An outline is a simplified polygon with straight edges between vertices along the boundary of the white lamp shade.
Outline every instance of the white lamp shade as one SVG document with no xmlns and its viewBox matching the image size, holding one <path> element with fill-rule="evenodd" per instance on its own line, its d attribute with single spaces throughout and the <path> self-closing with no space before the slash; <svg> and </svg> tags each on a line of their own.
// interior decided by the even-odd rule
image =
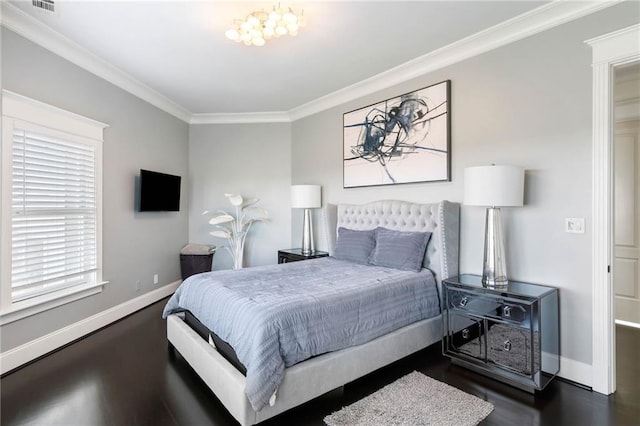
<svg viewBox="0 0 640 426">
<path fill-rule="evenodd" d="M 465 168 L 464 175 L 464 205 L 475 206 L 515 207 L 523 205 L 524 185 L 524 169 L 516 166 L 503 166 L 494 165 L 490 166 L 482 166 Z"/>
<path fill-rule="evenodd" d="M 321 185 L 293 185 L 291 188 L 291 194 L 292 208 L 321 208 Z"/>
</svg>

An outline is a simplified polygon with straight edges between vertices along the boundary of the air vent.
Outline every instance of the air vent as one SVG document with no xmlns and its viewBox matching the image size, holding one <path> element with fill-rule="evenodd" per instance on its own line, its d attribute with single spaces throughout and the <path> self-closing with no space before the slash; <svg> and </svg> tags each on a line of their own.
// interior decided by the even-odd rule
<svg viewBox="0 0 640 426">
<path fill-rule="evenodd" d="M 37 8 L 43 10 L 51 12 L 55 12 L 55 7 L 54 0 L 32 0 L 32 5 Z"/>
</svg>

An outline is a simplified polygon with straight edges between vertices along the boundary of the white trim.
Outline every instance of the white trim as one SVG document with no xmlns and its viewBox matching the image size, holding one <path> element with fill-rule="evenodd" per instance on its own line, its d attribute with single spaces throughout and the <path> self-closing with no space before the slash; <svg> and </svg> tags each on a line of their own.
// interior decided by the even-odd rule
<svg viewBox="0 0 640 426">
<path fill-rule="evenodd" d="M 4 207 L 0 216 L 0 233 L 2 240 L 0 247 L 0 301 L 0 325 L 9 323 L 64 304 L 101 292 L 104 284 L 102 277 L 102 176 L 103 160 L 102 156 L 103 130 L 109 125 L 7 90 L 1 90 L 2 120 L 3 129 L 0 152 L 2 165 L 1 196 L 0 204 Z M 13 130 L 16 123 L 23 129 L 29 129 L 67 140 L 88 145 L 95 148 L 96 243 L 97 241 L 96 268 L 90 283 L 83 285 L 32 298 L 24 301 L 14 302 L 12 294 L 11 264 L 12 218 L 11 212 L 12 174 L 13 169 L 12 158 Z"/>
<path fill-rule="evenodd" d="M 613 284 L 614 264 L 612 257 L 613 214 L 612 189 L 613 181 L 612 174 L 613 170 L 612 139 L 613 130 L 612 67 L 629 62 L 640 57 L 640 25 L 635 25 L 612 33 L 586 41 L 592 47 L 593 79 L 592 202 L 593 229 L 592 262 L 592 390 L 608 395 L 616 390 L 614 307 Z"/>
<path fill-rule="evenodd" d="M 225 113 L 193 113 L 119 69 L 7 2 L 2 2 L 1 24 L 41 46 L 104 79 L 172 115 L 190 124 L 219 124 L 291 122 L 393 86 L 500 47 L 617 4 L 623 0 L 605 0 L 596 2 L 553 1 L 530 11 L 388 70 L 370 78 L 293 108 L 287 112 Z"/>
<path fill-rule="evenodd" d="M 9 117 L 20 120 L 38 124 L 49 128 L 64 131 L 64 132 L 103 142 L 103 129 L 110 126 L 103 123 L 80 115 L 45 103 L 4 89 L 2 91 L 2 114 Z"/>
<path fill-rule="evenodd" d="M 103 59 L 34 18 L 8 2 L 3 1 L 0 13 L 2 25 L 48 50 L 115 85 L 166 112 L 188 123 L 191 113 L 186 109 Z"/>
<path fill-rule="evenodd" d="M 0 354 L 0 374 L 4 374 L 18 367 L 42 356 L 116 321 L 159 300 L 172 294 L 180 284 L 181 280 L 174 282 L 106 310 L 34 340 Z"/>
<path fill-rule="evenodd" d="M 257 112 L 253 113 L 193 113 L 189 122 L 191 124 L 235 124 L 258 123 L 284 123 L 291 122 L 290 115 L 286 112 Z"/>
<path fill-rule="evenodd" d="M 593 374 L 591 365 L 564 357 L 560 357 L 560 370 L 557 376 L 586 386 L 592 387 Z"/>
<path fill-rule="evenodd" d="M 618 325 L 620 325 L 628 327 L 636 328 L 640 329 L 640 324 L 632 322 L 616 319 L 615 322 Z"/>
<path fill-rule="evenodd" d="M 592 2 L 553 1 L 530 11 L 426 54 L 367 79 L 292 109 L 289 113 L 292 121 L 332 108 L 353 100 L 410 80 L 508 44 L 614 5 L 621 0 Z"/>
<path fill-rule="evenodd" d="M 13 303 L 5 310 L 0 311 L 0 325 L 4 325 L 35 314 L 58 307 L 89 296 L 101 293 L 104 285 L 109 282 L 98 282 L 87 285 L 78 287 L 72 287 L 55 292 Z"/>
<path fill-rule="evenodd" d="M 616 123 L 627 121 L 636 120 L 640 118 L 640 99 L 636 98 L 616 103 L 615 112 L 615 119 Z"/>
</svg>

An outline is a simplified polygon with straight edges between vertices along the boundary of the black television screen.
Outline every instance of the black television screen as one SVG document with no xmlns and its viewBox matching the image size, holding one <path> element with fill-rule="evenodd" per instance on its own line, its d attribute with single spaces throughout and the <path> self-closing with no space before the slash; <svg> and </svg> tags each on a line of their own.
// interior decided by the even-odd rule
<svg viewBox="0 0 640 426">
<path fill-rule="evenodd" d="M 179 211 L 180 199 L 180 195 L 181 177 L 147 170 L 140 169 L 140 198 L 139 211 L 143 212 L 156 211 Z"/>
</svg>

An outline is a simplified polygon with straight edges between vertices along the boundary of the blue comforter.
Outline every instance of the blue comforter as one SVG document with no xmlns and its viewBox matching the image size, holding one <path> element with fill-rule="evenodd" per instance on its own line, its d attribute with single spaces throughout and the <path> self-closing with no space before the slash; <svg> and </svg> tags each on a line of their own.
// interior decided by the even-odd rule
<svg viewBox="0 0 640 426">
<path fill-rule="evenodd" d="M 417 321 L 439 315 L 440 311 L 438 293 L 433 274 L 424 268 L 421 272 L 403 271 L 382 267 L 356 264 L 330 258 L 321 258 L 306 261 L 242 269 L 218 271 L 196 275 L 185 280 L 168 302 L 163 313 L 164 318 L 173 313 L 188 310 L 206 326 L 233 347 L 239 359 L 247 369 L 246 395 L 256 412 L 266 405 L 282 380 L 285 368 L 316 355 L 361 344 Z"/>
</svg>

